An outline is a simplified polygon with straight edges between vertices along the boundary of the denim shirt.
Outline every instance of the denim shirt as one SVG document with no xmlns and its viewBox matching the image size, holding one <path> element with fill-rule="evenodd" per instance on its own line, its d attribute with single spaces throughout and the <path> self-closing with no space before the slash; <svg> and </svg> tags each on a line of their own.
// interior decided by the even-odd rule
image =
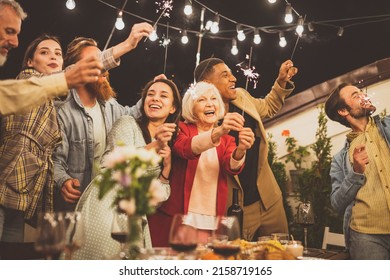
<svg viewBox="0 0 390 280">
<path fill-rule="evenodd" d="M 78 179 L 80 183 L 79 191 L 83 192 L 93 178 L 92 176 L 94 157 L 94 145 L 93 120 L 82 104 L 76 90 L 72 89 L 67 98 L 63 101 L 56 101 L 55 103 L 62 134 L 62 143 L 58 146 L 53 155 L 55 188 L 59 191 L 66 180 L 73 178 Z M 100 104 L 102 110 L 105 126 L 101 128 L 106 130 L 106 136 L 111 129 L 115 121 L 119 119 L 122 115 L 130 115 L 136 118 L 140 115 L 141 99 L 134 107 L 122 106 L 116 100 L 112 98 L 106 102 Z M 67 210 L 72 210 L 76 204 L 66 206 Z"/>
<path fill-rule="evenodd" d="M 346 245 L 347 249 L 349 246 L 349 228 L 352 212 L 352 208 L 354 204 L 356 195 L 360 189 L 366 182 L 366 178 L 364 174 L 355 173 L 351 165 L 348 152 L 350 146 L 347 140 L 345 145 L 341 151 L 340 151 L 333 157 L 330 172 L 332 187 L 332 191 L 330 196 L 332 207 L 337 210 L 340 214 L 344 214 L 344 230 Z M 380 132 L 380 133 L 385 139 L 390 148 L 390 116 L 387 116 L 382 119 L 378 115 L 373 118 Z"/>
</svg>

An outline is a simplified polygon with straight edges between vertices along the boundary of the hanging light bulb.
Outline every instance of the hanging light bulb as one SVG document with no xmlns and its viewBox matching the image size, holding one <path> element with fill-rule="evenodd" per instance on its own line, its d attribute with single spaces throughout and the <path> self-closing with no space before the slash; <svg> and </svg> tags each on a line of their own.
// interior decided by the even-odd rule
<svg viewBox="0 0 390 280">
<path fill-rule="evenodd" d="M 76 4 L 74 0 L 67 0 L 66 5 L 66 6 L 69 10 L 73 10 L 75 8 Z"/>
<path fill-rule="evenodd" d="M 123 12 L 121 10 L 118 14 L 118 16 L 116 20 L 115 26 L 118 30 L 122 30 L 125 26 L 125 24 L 122 17 Z"/>
<path fill-rule="evenodd" d="M 296 30 L 296 34 L 297 33 L 299 37 L 301 37 L 304 30 L 304 25 L 303 27 L 304 22 L 303 18 L 300 16 L 298 19 Z"/>
<path fill-rule="evenodd" d="M 206 23 L 205 29 L 208 30 L 210 30 L 212 25 L 213 25 L 213 22 L 210 20 L 209 19 Z"/>
<path fill-rule="evenodd" d="M 189 16 L 190 15 L 191 15 L 193 11 L 192 6 L 192 2 L 191 0 L 187 0 L 186 3 L 185 8 L 184 6 L 184 11 L 185 15 Z"/>
<path fill-rule="evenodd" d="M 285 33 L 281 32 L 279 34 L 280 41 L 279 42 L 280 47 L 284 48 L 287 44 L 287 42 L 284 36 L 284 34 Z"/>
<path fill-rule="evenodd" d="M 308 30 L 311 32 L 315 31 L 314 30 L 314 24 L 311 22 L 309 22 L 308 25 Z"/>
<path fill-rule="evenodd" d="M 155 28 L 149 36 L 149 40 L 152 41 L 156 41 L 158 39 L 157 30 L 156 32 L 157 27 L 157 25 Z"/>
<path fill-rule="evenodd" d="M 246 37 L 246 36 L 243 29 L 242 30 L 242 26 L 243 25 L 239 24 L 237 26 L 237 37 L 239 41 L 244 41 Z"/>
<path fill-rule="evenodd" d="M 276 3 L 276 0 L 268 0 L 268 2 L 272 4 Z"/>
<path fill-rule="evenodd" d="M 259 34 L 259 30 L 257 29 L 254 30 L 254 35 L 253 42 L 256 44 L 260 44 L 261 40 L 261 38 Z"/>
<path fill-rule="evenodd" d="M 339 27 L 338 32 L 337 30 L 337 34 L 339 37 L 343 36 L 344 31 L 343 27 Z"/>
<path fill-rule="evenodd" d="M 189 41 L 187 34 L 187 31 L 185 30 L 184 29 L 183 34 L 181 38 L 181 42 L 184 44 L 187 44 Z"/>
<path fill-rule="evenodd" d="M 290 3 L 287 3 L 286 6 L 285 13 L 285 17 L 284 19 L 286 23 L 292 23 L 293 19 L 292 12 L 292 7 Z"/>
<path fill-rule="evenodd" d="M 220 19 L 218 13 L 217 15 L 216 13 L 215 18 L 211 26 L 210 31 L 215 34 L 219 32 L 219 21 Z"/>
<path fill-rule="evenodd" d="M 237 42 L 235 38 L 233 38 L 232 41 L 232 46 L 231 51 L 232 55 L 237 55 L 238 53 Z"/>
</svg>

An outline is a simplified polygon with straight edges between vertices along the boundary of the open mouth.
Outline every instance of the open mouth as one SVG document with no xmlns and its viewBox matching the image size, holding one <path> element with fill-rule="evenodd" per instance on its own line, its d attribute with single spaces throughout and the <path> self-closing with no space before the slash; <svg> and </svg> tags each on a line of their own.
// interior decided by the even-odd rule
<svg viewBox="0 0 390 280">
<path fill-rule="evenodd" d="M 209 117 L 214 116 L 215 115 L 215 111 L 213 110 L 209 110 L 211 111 L 205 111 L 204 114 Z"/>
<path fill-rule="evenodd" d="M 154 104 L 153 104 L 149 106 L 149 108 L 154 109 L 161 109 L 161 106 Z"/>
</svg>

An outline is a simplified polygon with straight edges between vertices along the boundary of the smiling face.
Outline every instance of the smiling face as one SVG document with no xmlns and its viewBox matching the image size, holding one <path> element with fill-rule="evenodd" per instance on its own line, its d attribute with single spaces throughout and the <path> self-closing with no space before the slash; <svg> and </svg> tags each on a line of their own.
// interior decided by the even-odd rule
<svg viewBox="0 0 390 280">
<path fill-rule="evenodd" d="M 34 53 L 33 58 L 28 60 L 27 65 L 29 67 L 31 67 L 41 73 L 48 75 L 62 70 L 63 62 L 62 52 L 60 45 L 56 41 L 52 40 L 44 40 L 38 44 Z"/>
<path fill-rule="evenodd" d="M 17 14 L 14 9 L 5 5 L 0 8 L 0 66 L 4 65 L 6 61 L 8 54 L 9 50 L 18 46 L 18 35 L 21 30 L 21 24 L 22 20 Z"/>
<path fill-rule="evenodd" d="M 213 71 L 206 77 L 205 81 L 209 82 L 216 86 L 220 93 L 225 104 L 237 98 L 236 90 L 235 88 L 235 84 L 237 80 L 227 65 L 223 63 L 213 65 Z"/>
<path fill-rule="evenodd" d="M 196 124 L 199 129 L 206 131 L 213 127 L 218 122 L 218 118 L 220 110 L 220 105 L 217 97 L 217 93 L 211 90 L 207 90 L 198 97 L 195 101 L 193 105 L 193 114 L 197 120 Z"/>
<path fill-rule="evenodd" d="M 165 122 L 169 114 L 173 114 L 176 110 L 173 104 L 174 100 L 172 89 L 166 83 L 160 82 L 156 82 L 151 85 L 147 91 L 144 103 L 144 110 L 147 117 L 152 121 L 158 121 Z"/>
<path fill-rule="evenodd" d="M 340 90 L 340 96 L 345 102 L 346 108 L 339 110 L 340 114 L 343 114 L 344 116 L 348 115 L 355 119 L 365 118 L 371 115 L 375 112 L 376 108 L 371 102 L 367 95 L 358 88 L 354 86 L 350 85 L 345 87 Z"/>
</svg>

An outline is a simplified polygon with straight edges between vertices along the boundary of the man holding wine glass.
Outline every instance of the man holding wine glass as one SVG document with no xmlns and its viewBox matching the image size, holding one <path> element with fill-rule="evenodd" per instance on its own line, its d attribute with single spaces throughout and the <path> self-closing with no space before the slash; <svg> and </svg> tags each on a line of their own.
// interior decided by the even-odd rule
<svg viewBox="0 0 390 280">
<path fill-rule="evenodd" d="M 330 119 L 352 129 L 347 135 L 345 146 L 333 158 L 330 173 L 332 184 L 331 200 L 332 206 L 344 215 L 344 231 L 346 242 L 346 247 L 349 248 L 351 259 L 390 259 L 390 167 L 389 163 L 390 155 L 390 117 L 382 115 L 372 116 L 376 109 L 366 94 L 352 84 L 342 83 L 335 88 L 331 93 L 325 104 L 325 112 Z"/>
</svg>

